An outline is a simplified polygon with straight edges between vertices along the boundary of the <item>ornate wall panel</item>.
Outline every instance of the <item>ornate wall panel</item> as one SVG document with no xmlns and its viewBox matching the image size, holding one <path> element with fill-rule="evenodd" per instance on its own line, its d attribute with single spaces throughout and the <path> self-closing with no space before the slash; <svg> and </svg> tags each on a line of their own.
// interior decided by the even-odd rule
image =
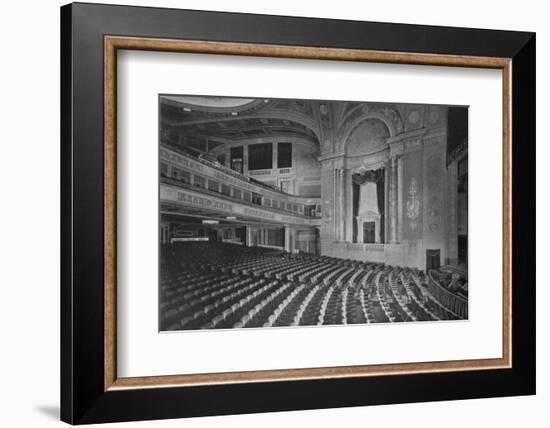
<svg viewBox="0 0 550 428">
<path fill-rule="evenodd" d="M 403 174 L 401 196 L 403 202 L 402 217 L 402 233 L 403 239 L 420 239 L 423 235 L 423 186 L 423 178 L 422 174 L 423 168 L 423 159 L 421 150 L 412 152 L 406 153 L 402 156 Z"/>
</svg>

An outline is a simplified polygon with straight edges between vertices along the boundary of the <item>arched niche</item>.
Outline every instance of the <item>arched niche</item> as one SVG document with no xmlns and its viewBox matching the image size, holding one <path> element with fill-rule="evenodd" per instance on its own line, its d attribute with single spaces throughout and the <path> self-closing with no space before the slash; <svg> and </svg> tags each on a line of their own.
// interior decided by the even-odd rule
<svg viewBox="0 0 550 428">
<path fill-rule="evenodd" d="M 390 138 L 396 136 L 403 132 L 404 126 L 400 115 L 396 108 L 388 104 L 359 104 L 357 107 L 353 108 L 346 113 L 342 119 L 338 128 L 336 141 L 337 147 L 337 152 L 343 152 L 351 134 L 355 131 L 355 129 L 365 121 L 371 119 L 376 119 L 384 123 L 388 130 Z"/>
<path fill-rule="evenodd" d="M 344 149 L 346 157 L 353 157 L 364 156 L 381 152 L 387 148 L 387 140 L 391 135 L 390 129 L 384 121 L 378 118 L 370 117 L 358 122 L 350 131 L 345 141 Z"/>
<path fill-rule="evenodd" d="M 365 244 L 377 244 L 387 242 L 386 202 L 387 196 L 387 184 L 385 170 L 389 154 L 388 139 L 395 135 L 395 130 L 387 117 L 378 112 L 369 112 L 356 121 L 347 133 L 343 149 L 346 165 L 351 174 L 350 192 L 351 200 L 347 210 L 349 222 L 347 239 L 351 242 Z"/>
</svg>

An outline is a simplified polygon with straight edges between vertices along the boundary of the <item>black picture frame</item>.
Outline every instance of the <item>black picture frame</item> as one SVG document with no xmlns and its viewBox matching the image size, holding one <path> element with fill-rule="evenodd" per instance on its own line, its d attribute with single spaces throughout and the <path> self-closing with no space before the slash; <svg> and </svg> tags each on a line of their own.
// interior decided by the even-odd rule
<svg viewBox="0 0 550 428">
<path fill-rule="evenodd" d="M 73 424 L 78 424 L 308 409 L 524 395 L 535 393 L 535 45 L 535 33 L 305 18 L 76 3 L 61 7 L 61 420 Z M 186 387 L 146 388 L 110 391 L 104 389 L 104 221 L 104 159 L 103 140 L 104 35 L 109 35 L 359 49 L 434 54 L 503 57 L 512 59 L 512 248 L 512 368 L 377 376 L 226 384 Z"/>
</svg>

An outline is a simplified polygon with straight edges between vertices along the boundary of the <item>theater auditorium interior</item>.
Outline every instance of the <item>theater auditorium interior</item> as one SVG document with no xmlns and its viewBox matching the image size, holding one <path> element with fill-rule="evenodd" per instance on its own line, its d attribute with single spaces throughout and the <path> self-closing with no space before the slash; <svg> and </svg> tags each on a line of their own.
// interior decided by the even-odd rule
<svg viewBox="0 0 550 428">
<path fill-rule="evenodd" d="M 462 106 L 260 98 L 235 98 L 208 96 L 159 95 L 159 253 L 159 330 L 176 330 L 250 328 L 451 320 L 468 319 L 468 107 Z"/>
</svg>

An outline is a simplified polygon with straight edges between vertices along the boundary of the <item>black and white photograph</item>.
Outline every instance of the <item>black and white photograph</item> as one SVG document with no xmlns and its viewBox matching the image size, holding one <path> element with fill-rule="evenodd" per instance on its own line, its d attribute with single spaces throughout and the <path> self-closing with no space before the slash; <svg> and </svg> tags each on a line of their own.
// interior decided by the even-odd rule
<svg viewBox="0 0 550 428">
<path fill-rule="evenodd" d="M 159 94 L 159 331 L 343 325 L 468 320 L 468 106 L 246 97 L 205 96 L 193 94 Z"/>
<path fill-rule="evenodd" d="M 2 380 L 4 396 L 0 425 L 9 428 L 56 428 L 75 425 L 133 428 L 371 428 L 468 428 L 487 422 L 498 428 L 517 428 L 529 421 L 548 420 L 550 393 L 550 318 L 547 264 L 550 257 L 550 126 L 545 126 L 550 110 L 550 27 L 544 1 L 488 2 L 465 0 L 450 8 L 434 0 L 378 2 L 322 2 L 230 0 L 32 0 L 4 3 L 0 31 L 3 37 L 2 185 Z"/>
</svg>

